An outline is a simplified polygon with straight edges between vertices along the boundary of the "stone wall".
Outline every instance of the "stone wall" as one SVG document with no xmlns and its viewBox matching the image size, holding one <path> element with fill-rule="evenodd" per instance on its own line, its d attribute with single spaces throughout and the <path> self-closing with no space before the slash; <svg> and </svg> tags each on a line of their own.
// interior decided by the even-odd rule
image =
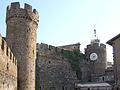
<svg viewBox="0 0 120 90">
<path fill-rule="evenodd" d="M 72 70 L 70 63 L 65 59 L 61 56 L 62 50 L 56 47 L 50 45 L 44 44 L 38 44 L 39 49 L 38 51 L 36 65 L 37 65 L 36 70 L 37 71 L 36 74 L 37 85 L 35 86 L 37 86 L 36 90 L 41 90 L 39 89 L 44 90 L 74 90 L 75 87 L 74 86 L 77 79 L 76 72 Z"/>
<path fill-rule="evenodd" d="M 82 73 L 81 78 L 81 82 L 89 82 L 91 78 L 90 71 L 89 62 L 84 59 L 82 63 L 81 69 Z"/>
<path fill-rule="evenodd" d="M 17 90 L 17 61 L 15 57 L 8 46 L 7 45 L 5 40 L 1 38 L 3 37 L 0 35 L 0 90 Z"/>
<path fill-rule="evenodd" d="M 57 46 L 62 49 L 71 51 L 76 50 L 80 50 L 80 43 L 75 43 L 77 44 L 72 44 L 61 46 Z"/>
</svg>

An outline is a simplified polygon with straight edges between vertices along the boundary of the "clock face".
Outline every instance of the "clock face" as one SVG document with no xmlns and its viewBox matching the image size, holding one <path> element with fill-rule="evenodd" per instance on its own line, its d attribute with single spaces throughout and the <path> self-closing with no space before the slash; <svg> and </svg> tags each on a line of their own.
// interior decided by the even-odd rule
<svg viewBox="0 0 120 90">
<path fill-rule="evenodd" d="M 90 56 L 90 60 L 93 61 L 97 60 L 98 56 L 96 53 L 91 53 Z"/>
</svg>

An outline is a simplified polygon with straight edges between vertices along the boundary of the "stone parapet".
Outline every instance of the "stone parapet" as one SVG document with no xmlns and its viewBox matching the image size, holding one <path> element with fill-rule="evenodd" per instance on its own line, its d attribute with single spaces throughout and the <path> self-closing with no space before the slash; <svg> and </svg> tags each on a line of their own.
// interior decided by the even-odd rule
<svg viewBox="0 0 120 90">
<path fill-rule="evenodd" d="M 5 62 L 9 62 L 10 61 L 12 66 L 13 64 L 16 68 L 17 66 L 17 60 L 13 54 L 11 50 L 8 46 L 5 40 L 1 38 L 3 37 L 0 35 L 0 53 L 7 58 L 8 61 Z"/>
<path fill-rule="evenodd" d="M 19 2 L 14 2 L 16 3 L 10 3 L 12 4 L 8 6 L 7 9 L 6 22 L 12 18 L 22 18 L 32 21 L 36 24 L 38 25 L 39 19 L 38 13 L 36 9 L 33 9 L 32 11 L 32 6 L 28 4 L 26 4 L 25 3 L 24 8 L 20 8 L 20 6 Z"/>
<path fill-rule="evenodd" d="M 0 34 L 0 90 L 17 90 L 17 60 L 8 46 L 6 42 L 2 37 Z"/>
<path fill-rule="evenodd" d="M 37 47 L 38 55 L 45 56 L 49 57 L 47 56 L 52 57 L 50 56 L 58 58 L 63 58 L 61 55 L 63 51 L 64 50 L 57 47 L 50 45 L 42 43 L 41 44 L 37 44 Z"/>
</svg>

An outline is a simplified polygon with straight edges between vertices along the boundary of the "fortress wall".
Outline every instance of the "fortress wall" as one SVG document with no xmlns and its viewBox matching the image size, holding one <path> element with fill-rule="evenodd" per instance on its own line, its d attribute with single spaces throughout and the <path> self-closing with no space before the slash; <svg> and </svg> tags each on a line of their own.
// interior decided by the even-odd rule
<svg viewBox="0 0 120 90">
<path fill-rule="evenodd" d="M 75 43 L 77 44 L 72 44 L 61 46 L 58 47 L 65 50 L 70 50 L 71 51 L 76 50 L 80 50 L 80 45 L 82 44 L 79 43 Z"/>
<path fill-rule="evenodd" d="M 76 72 L 74 71 L 73 70 L 70 63 L 69 63 L 67 59 L 64 58 L 59 54 L 62 53 L 62 50 L 53 46 L 45 44 L 41 43 L 43 44 L 37 44 L 38 47 L 39 45 L 39 49 L 36 64 L 37 62 L 36 72 L 37 70 L 36 74 L 37 80 L 36 78 L 37 82 L 37 89 L 35 90 L 39 90 L 40 87 L 41 89 L 42 90 L 51 90 L 53 88 L 56 90 L 63 90 L 64 87 L 64 90 L 74 90 L 74 85 L 77 79 Z"/>
<path fill-rule="evenodd" d="M 37 44 L 38 54 L 39 55 L 43 56 L 41 55 L 49 56 L 50 58 L 50 56 L 58 58 L 62 57 L 61 54 L 63 50 L 64 49 L 61 49 L 57 47 L 50 45 L 42 43 L 41 44 Z"/>
<path fill-rule="evenodd" d="M 3 37 L 0 35 L 0 90 L 7 90 L 5 89 L 12 90 L 17 90 L 17 61 L 10 49 L 7 45 L 5 40 L 1 38 Z"/>
</svg>

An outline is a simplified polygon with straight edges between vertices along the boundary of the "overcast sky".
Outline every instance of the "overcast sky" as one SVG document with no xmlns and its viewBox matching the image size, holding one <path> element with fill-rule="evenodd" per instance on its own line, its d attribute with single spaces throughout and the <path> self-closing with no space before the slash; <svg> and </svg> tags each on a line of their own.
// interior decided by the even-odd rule
<svg viewBox="0 0 120 90">
<path fill-rule="evenodd" d="M 72 44 L 80 42 L 81 46 L 81 50 L 84 54 L 84 49 L 90 42 L 93 37 L 94 29 L 94 25 L 96 25 L 97 35 L 101 42 L 102 43 L 106 44 L 107 41 L 120 33 L 120 0 L 0 0 L 0 34 L 1 32 L 2 36 L 6 36 L 6 25 L 5 21 L 6 13 L 6 8 L 8 4 L 9 6 L 11 2 L 15 2 L 19 1 L 21 5 L 21 9 L 22 8 L 24 7 L 24 3 L 27 3 L 33 6 L 33 10 L 35 7 L 39 13 L 39 26 L 37 31 L 38 36 L 37 37 L 37 42 L 41 43 L 41 42 L 49 44 L 55 46 L 59 46 L 63 45 Z M 112 47 L 108 45 L 107 46 L 107 57 L 108 61 L 112 61 Z"/>
</svg>

